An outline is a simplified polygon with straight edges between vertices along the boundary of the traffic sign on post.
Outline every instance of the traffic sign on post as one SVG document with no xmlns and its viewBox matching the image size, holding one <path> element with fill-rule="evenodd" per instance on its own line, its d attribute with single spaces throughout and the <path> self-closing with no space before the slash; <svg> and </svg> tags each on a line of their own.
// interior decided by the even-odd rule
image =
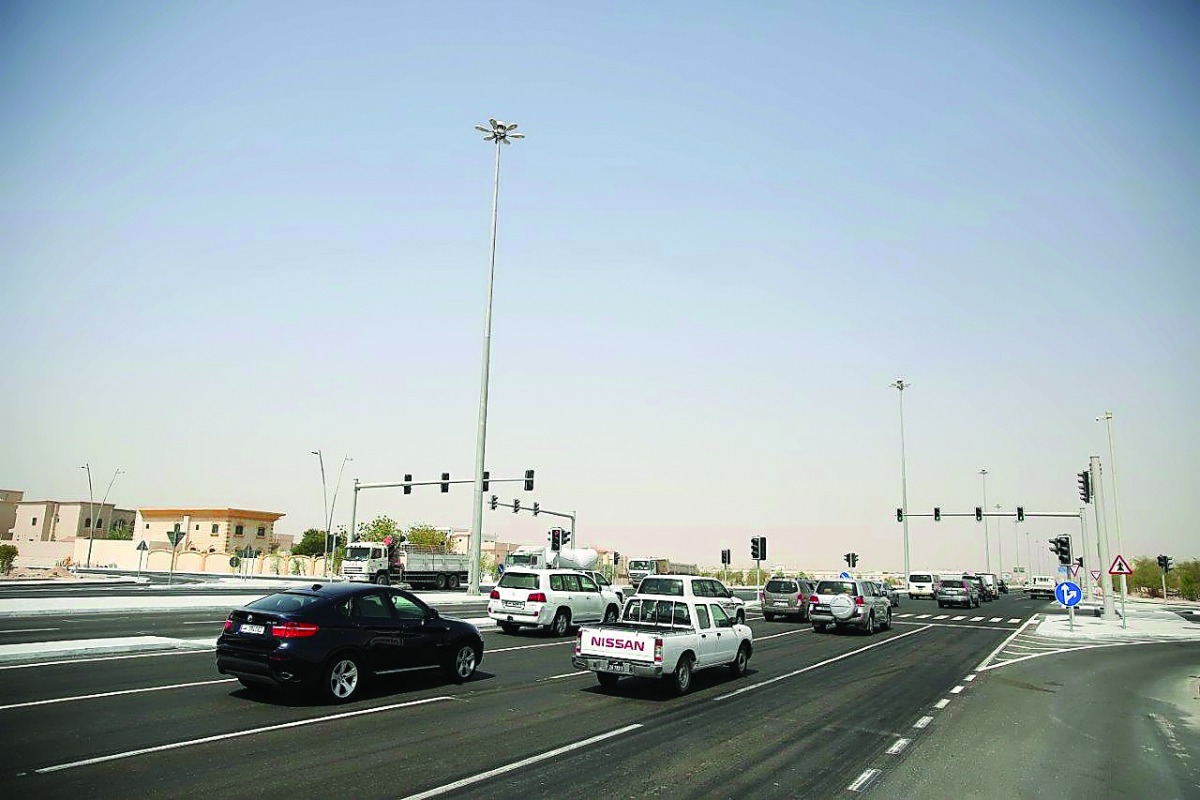
<svg viewBox="0 0 1200 800">
<path fill-rule="evenodd" d="M 1102 574 L 1100 570 L 1091 570 L 1090 573 L 1091 577 L 1096 581 L 1100 581 Z"/>
<path fill-rule="evenodd" d="M 1081 568 L 1077 565 L 1070 565 L 1070 573 L 1072 577 L 1078 577 Z"/>
<path fill-rule="evenodd" d="M 1132 575 L 1133 572 L 1128 563 L 1119 553 L 1114 559 L 1108 571 L 1110 575 Z"/>
<path fill-rule="evenodd" d="M 145 540 L 141 540 L 135 550 L 142 551 L 148 551 L 148 546 Z"/>
<path fill-rule="evenodd" d="M 1055 596 L 1059 603 L 1069 608 L 1079 604 L 1082 598 L 1082 591 L 1078 584 L 1068 581 L 1057 585 L 1055 591 Z"/>
</svg>

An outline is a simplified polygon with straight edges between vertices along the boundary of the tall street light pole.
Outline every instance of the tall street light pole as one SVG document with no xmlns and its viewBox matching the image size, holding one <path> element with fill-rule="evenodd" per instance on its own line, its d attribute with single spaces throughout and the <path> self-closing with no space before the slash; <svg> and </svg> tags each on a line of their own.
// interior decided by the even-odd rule
<svg viewBox="0 0 1200 800">
<path fill-rule="evenodd" d="M 985 546 L 985 558 L 986 570 L 989 574 L 992 572 L 990 560 L 990 542 L 988 530 L 988 520 L 985 515 L 983 522 L 984 524 Z M 986 489 L 986 479 L 988 472 L 986 469 L 981 469 L 979 473 L 982 479 L 983 487 L 983 502 L 982 506 L 985 510 L 987 506 Z"/>
<path fill-rule="evenodd" d="M 324 517 L 326 521 L 329 519 L 329 504 L 325 472 L 323 464 L 323 452 L 319 449 L 315 451 L 311 451 L 311 454 L 318 456 L 319 462 L 323 493 L 324 511 Z M 329 531 L 327 522 L 327 527 L 324 533 L 323 549 L 324 559 L 324 574 L 328 576 L 328 539 Z"/>
<path fill-rule="evenodd" d="M 907 498 L 906 461 L 904 425 L 903 402 L 903 391 L 911 385 L 901 377 L 888 386 L 898 389 L 899 395 L 900 423 L 901 452 L 902 456 L 902 494 L 903 540 L 904 572 L 906 581 L 911 572 L 909 530 L 908 525 Z"/>
<path fill-rule="evenodd" d="M 483 476 L 484 471 L 492 314 L 498 215 L 498 201 L 500 166 L 500 144 L 509 145 L 511 140 L 524 138 L 524 133 L 511 133 L 517 128 L 517 124 L 506 124 L 491 117 L 489 121 L 490 127 L 476 124 L 475 129 L 485 134 L 483 140 L 495 143 L 495 160 L 490 244 L 490 261 L 484 325 L 480 397 L 478 413 L 475 476 L 471 538 L 471 560 L 469 574 L 468 594 L 474 596 L 480 594 L 480 564 L 482 552 Z"/>
<path fill-rule="evenodd" d="M 346 463 L 354 460 L 346 454 L 339 469 L 337 480 L 331 503 L 329 509 L 329 513 L 327 529 L 327 535 L 332 527 L 332 519 L 335 513 L 337 496 Z M 352 532 L 347 532 L 347 539 L 346 546 L 350 543 Z M 336 538 L 335 540 L 335 553 L 336 551 Z"/>
<path fill-rule="evenodd" d="M 94 509 L 94 499 L 92 478 L 90 470 L 90 461 L 79 467 L 87 472 L 89 489 L 89 515 L 87 524 L 89 541 L 89 555 L 85 566 L 90 569 L 90 554 L 91 546 L 90 541 L 93 532 L 92 523 L 95 514 Z"/>
<path fill-rule="evenodd" d="M 104 509 L 110 492 L 117 475 L 122 474 L 123 470 L 117 468 L 112 476 L 104 494 L 101 504 L 101 513 L 104 513 Z M 94 535 L 89 535 L 89 541 L 86 565 L 90 568 L 92 549 L 92 544 L 94 539 Z M 97 520 L 93 518 L 93 533 L 97 526 Z M 111 529 L 112 520 L 110 516 L 109 525 Z"/>
<path fill-rule="evenodd" d="M 1121 519 L 1119 509 L 1117 478 L 1117 473 L 1115 461 L 1113 430 L 1113 415 L 1112 411 L 1106 411 L 1102 416 L 1096 417 L 1096 421 L 1104 420 L 1107 425 L 1108 440 L 1110 453 L 1110 469 L 1112 473 L 1113 499 L 1115 524 L 1118 543 L 1118 553 L 1125 557 L 1122 540 L 1121 529 Z"/>
<path fill-rule="evenodd" d="M 997 532 L 998 552 L 998 568 L 1000 571 L 1000 577 L 1003 578 L 1002 536 L 1002 532 L 999 528 Z M 1001 509 L 1001 504 L 995 504 L 994 507 L 997 513 L 999 513 Z"/>
</svg>

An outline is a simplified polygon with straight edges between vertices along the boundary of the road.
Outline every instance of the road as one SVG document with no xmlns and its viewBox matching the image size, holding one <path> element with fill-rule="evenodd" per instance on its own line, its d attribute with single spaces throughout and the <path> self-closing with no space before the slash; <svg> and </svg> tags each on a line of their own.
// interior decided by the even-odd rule
<svg viewBox="0 0 1200 800">
<path fill-rule="evenodd" d="M 1035 610 L 1048 607 L 1012 594 L 973 612 L 940 611 L 934 603 L 904 600 L 892 631 L 871 636 L 813 633 L 808 625 L 751 618 L 757 645 L 748 676 L 735 680 L 724 670 L 699 673 L 693 694 L 670 700 L 653 685 L 624 680 L 612 694 L 602 694 L 592 675 L 571 669 L 572 640 L 485 630 L 486 654 L 478 677 L 460 686 L 424 673 L 382 683 L 363 699 L 345 706 L 327 706 L 271 694 L 252 694 L 216 673 L 211 652 L 177 652 L 83 659 L 43 666 L 0 666 L 0 773 L 18 796 L 126 797 L 134 789 L 146 798 L 201 794 L 217 797 L 283 797 L 316 791 L 366 797 L 400 797 L 433 791 L 438 796 L 536 797 L 541 796 L 788 797 L 837 795 L 868 774 L 860 788 L 871 789 L 874 768 L 900 738 L 918 739 L 937 727 L 912 728 Z M 144 616 L 4 620 L 5 637 L 16 637 L 18 624 L 60 630 L 28 633 L 76 636 L 212 632 L 222 616 L 210 612 Z M 466 617 L 479 613 L 478 607 L 453 606 L 446 613 Z"/>
</svg>

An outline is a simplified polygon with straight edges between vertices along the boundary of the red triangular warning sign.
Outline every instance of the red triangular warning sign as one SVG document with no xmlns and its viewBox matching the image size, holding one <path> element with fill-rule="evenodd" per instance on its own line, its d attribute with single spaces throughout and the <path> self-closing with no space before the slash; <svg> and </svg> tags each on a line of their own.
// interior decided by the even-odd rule
<svg viewBox="0 0 1200 800">
<path fill-rule="evenodd" d="M 1119 553 L 1114 559 L 1108 571 L 1110 575 L 1131 575 L 1133 572 L 1128 563 Z"/>
</svg>

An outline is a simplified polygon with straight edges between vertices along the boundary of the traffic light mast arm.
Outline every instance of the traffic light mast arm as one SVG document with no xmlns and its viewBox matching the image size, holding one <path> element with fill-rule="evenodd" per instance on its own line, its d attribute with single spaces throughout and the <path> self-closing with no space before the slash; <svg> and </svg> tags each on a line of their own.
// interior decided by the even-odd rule
<svg viewBox="0 0 1200 800">
<path fill-rule="evenodd" d="M 548 515 L 571 520 L 573 524 L 576 519 L 575 513 L 561 512 L 546 509 L 539 504 L 538 515 Z M 511 509 L 517 504 L 514 503 L 506 503 L 497 501 L 496 506 Z M 522 504 L 518 506 L 518 512 L 528 511 L 532 512 L 532 505 L 526 505 Z"/>
<path fill-rule="evenodd" d="M 357 489 L 397 488 L 408 486 L 439 486 L 443 484 L 474 484 L 476 479 L 457 479 L 444 481 L 440 480 L 378 483 L 359 483 Z M 524 483 L 524 478 L 505 479 L 489 478 L 488 483 Z"/>
<path fill-rule="evenodd" d="M 1024 511 L 1024 517 L 1040 517 L 1077 518 L 1082 515 L 1080 511 L 1066 512 L 1036 512 Z M 1013 518 L 1017 516 L 1016 512 L 985 512 L 980 516 L 996 518 Z M 966 513 L 941 511 L 939 515 L 943 518 L 952 517 L 965 517 L 976 518 L 975 513 L 971 512 Z M 931 518 L 935 515 L 931 513 L 924 514 L 908 512 L 904 517 L 921 518 Z"/>
</svg>

